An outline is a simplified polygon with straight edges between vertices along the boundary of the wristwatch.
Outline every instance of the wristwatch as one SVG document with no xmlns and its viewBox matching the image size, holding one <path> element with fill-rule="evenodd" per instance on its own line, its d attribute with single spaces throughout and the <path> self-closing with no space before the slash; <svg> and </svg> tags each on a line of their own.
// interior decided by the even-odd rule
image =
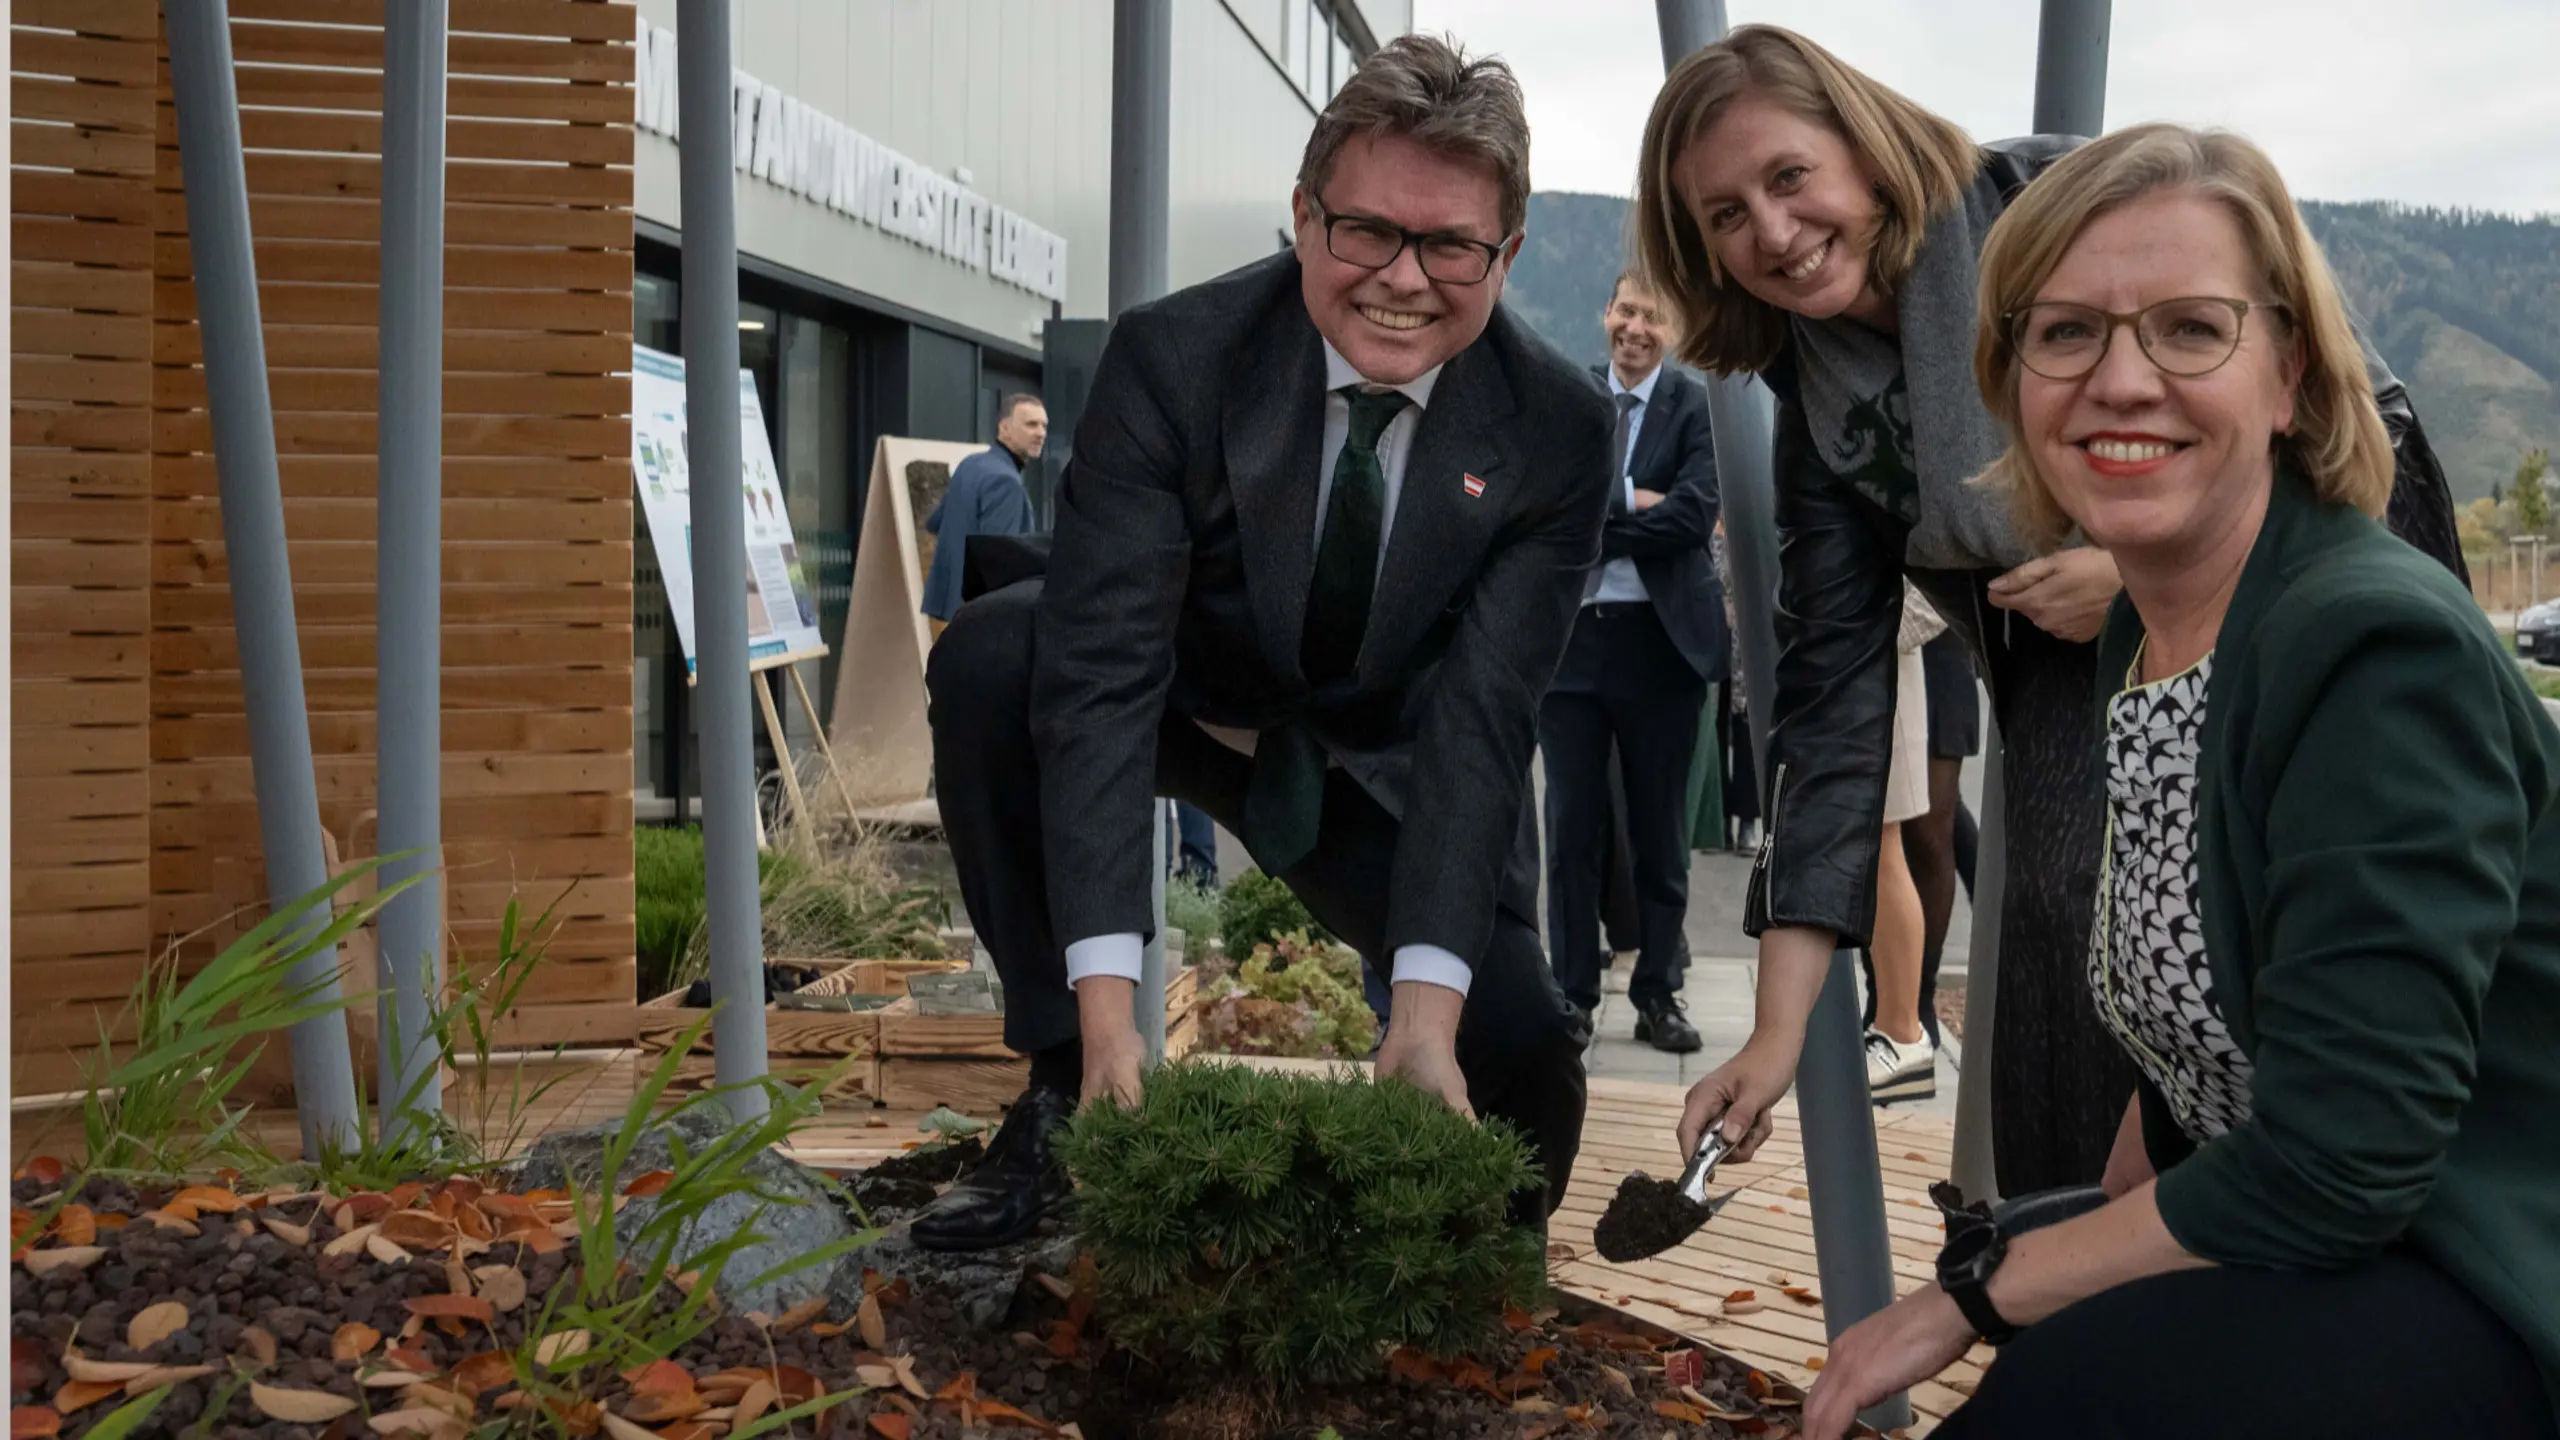
<svg viewBox="0 0 2560 1440">
<path fill-rule="evenodd" d="M 1937 1263 L 1938 1281 L 1980 1337 L 1991 1346 L 2003 1345 L 2020 1331 L 2001 1316 L 1987 1294 L 1988 1281 L 2005 1258 L 2008 1238 L 1983 1204 L 1963 1205 L 1953 1187 L 1942 1182 L 1932 1186 L 1932 1196 L 1945 1216 L 1948 1236 Z"/>
</svg>

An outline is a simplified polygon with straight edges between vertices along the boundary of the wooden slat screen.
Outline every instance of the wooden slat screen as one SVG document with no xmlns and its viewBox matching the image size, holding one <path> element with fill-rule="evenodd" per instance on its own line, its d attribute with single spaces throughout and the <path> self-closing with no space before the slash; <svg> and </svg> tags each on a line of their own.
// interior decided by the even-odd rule
<svg viewBox="0 0 2560 1440">
<path fill-rule="evenodd" d="M 205 926 L 199 949 L 230 935 L 265 893 L 201 364 L 168 70 L 155 0 L 19 0 L 12 17 L 15 160 L 14 520 L 15 1032 L 22 1052 L 96 1030 L 91 1007 L 127 993 L 147 953 Z M 594 1042 L 632 1034 L 632 525 L 629 471 L 633 7 L 608 0 L 455 0 L 449 60 L 444 454 L 444 821 L 453 957 L 485 962 L 511 895 L 537 910 L 566 891 L 562 925 L 512 1030 L 524 1040 Z M 233 0 L 231 11 L 268 361 L 323 822 L 349 856 L 374 849 L 375 439 L 382 7 L 377 0 Z M 60 1076 L 62 1065 L 20 1063 L 17 1089 Z"/>
</svg>

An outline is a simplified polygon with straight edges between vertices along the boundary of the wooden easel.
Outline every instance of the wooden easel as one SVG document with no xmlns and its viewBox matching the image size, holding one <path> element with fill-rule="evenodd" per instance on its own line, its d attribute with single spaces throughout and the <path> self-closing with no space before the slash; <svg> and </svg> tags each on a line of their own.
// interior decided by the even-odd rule
<svg viewBox="0 0 2560 1440">
<path fill-rule="evenodd" d="M 778 758 L 784 786 L 794 814 L 811 815 L 778 707 L 762 675 L 778 668 L 785 672 L 801 709 L 811 724 L 817 747 L 849 817 L 856 810 L 852 791 L 839 765 L 823 719 L 796 667 L 801 662 L 826 658 L 830 651 L 823 646 L 751 660 L 748 672 L 769 739 Z M 769 848 L 760 805 L 756 809 L 759 849 Z M 688 685 L 698 682 L 698 675 L 688 675 Z"/>
</svg>

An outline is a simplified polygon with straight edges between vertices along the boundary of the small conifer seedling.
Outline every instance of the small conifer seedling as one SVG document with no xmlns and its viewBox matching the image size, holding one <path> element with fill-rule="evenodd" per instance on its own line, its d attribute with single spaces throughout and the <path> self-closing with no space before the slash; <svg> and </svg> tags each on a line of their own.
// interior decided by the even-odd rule
<svg viewBox="0 0 2560 1440">
<path fill-rule="evenodd" d="M 1474 1124 L 1406 1082 L 1296 1076 L 1214 1064 L 1180 1064 L 1150 1073 L 1142 1104 L 1132 1111 L 1106 1101 L 1085 1109 L 1066 1131 L 1063 1156 L 1077 1182 L 1076 1227 L 1099 1267 L 1105 1312 L 1114 1340 L 1136 1353 L 1214 1367 L 1242 1362 L 1279 1387 L 1372 1377 L 1396 1345 L 1442 1356 L 1473 1352 L 1499 1335 L 1505 1306 L 1535 1306 L 1544 1291 L 1544 1253 L 1536 1232 L 1510 1223 L 1510 1195 L 1538 1183 L 1538 1172 L 1518 1134 L 1500 1120 Z"/>
</svg>

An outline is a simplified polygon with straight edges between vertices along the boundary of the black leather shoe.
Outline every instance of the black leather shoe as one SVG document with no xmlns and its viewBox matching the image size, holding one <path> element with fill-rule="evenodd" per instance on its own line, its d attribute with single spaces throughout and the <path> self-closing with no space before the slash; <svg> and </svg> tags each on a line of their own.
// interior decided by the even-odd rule
<svg viewBox="0 0 2560 1440">
<path fill-rule="evenodd" d="M 1007 1244 L 1030 1235 L 1071 1193 L 1070 1181 L 1053 1155 L 1052 1138 L 1074 1112 L 1076 1097 L 1046 1086 L 1034 1086 L 1014 1105 L 975 1171 L 914 1218 L 910 1233 L 917 1246 L 932 1251 L 977 1251 Z"/>
<path fill-rule="evenodd" d="M 1640 1008 L 1634 1031 L 1634 1038 L 1659 1050 L 1675 1054 L 1693 1053 L 1701 1049 L 1703 1042 L 1695 1028 L 1686 1018 L 1677 1000 L 1651 1008 Z"/>
</svg>

